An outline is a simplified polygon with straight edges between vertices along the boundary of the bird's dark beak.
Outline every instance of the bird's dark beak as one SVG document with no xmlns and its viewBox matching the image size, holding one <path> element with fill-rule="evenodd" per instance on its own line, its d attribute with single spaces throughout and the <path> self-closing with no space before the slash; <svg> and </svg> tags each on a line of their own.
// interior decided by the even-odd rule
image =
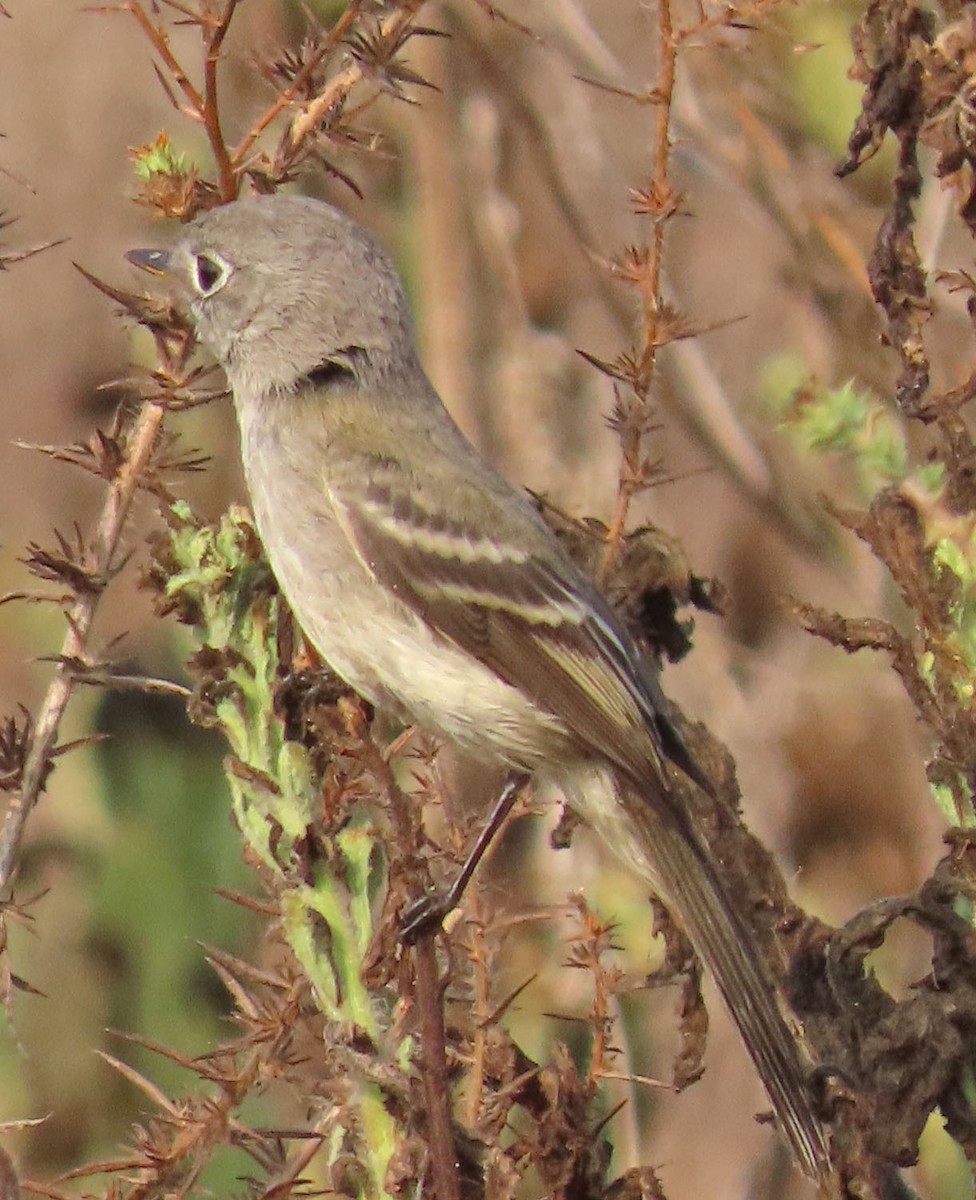
<svg viewBox="0 0 976 1200">
<path fill-rule="evenodd" d="M 125 253 L 125 257 L 129 262 L 155 276 L 164 276 L 170 272 L 171 258 L 169 251 L 160 249 L 146 248 L 144 249 L 134 249 Z"/>
</svg>

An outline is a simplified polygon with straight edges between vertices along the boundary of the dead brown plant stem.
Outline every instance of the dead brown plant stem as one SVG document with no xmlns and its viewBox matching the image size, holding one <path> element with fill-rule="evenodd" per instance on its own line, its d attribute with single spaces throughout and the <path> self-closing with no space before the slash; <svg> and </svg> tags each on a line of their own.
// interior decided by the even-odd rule
<svg viewBox="0 0 976 1200">
<path fill-rule="evenodd" d="M 293 150 L 310 134 L 332 106 L 341 98 L 346 96 L 361 77 L 361 71 L 357 64 L 352 64 L 330 80 L 328 87 L 311 101 L 305 109 L 294 121 L 290 133 L 290 143 Z"/>
<path fill-rule="evenodd" d="M 419 940 L 414 949 L 414 996 L 420 1034 L 421 1072 L 427 1109 L 427 1137 L 430 1154 L 430 1171 L 436 1200 L 460 1200 L 453 1135 L 446 1050 L 447 1038 L 443 1013 L 443 996 L 437 960 L 435 932 Z M 396 843 L 408 861 L 416 857 L 413 852 L 417 842 L 417 814 L 411 811 L 411 800 L 396 783 L 388 758 L 374 746 L 371 761 L 372 770 L 387 800 Z"/>
<path fill-rule="evenodd" d="M 202 116 L 218 173 L 221 198 L 229 203 L 237 196 L 237 177 L 225 143 L 220 124 L 220 115 L 217 94 L 217 69 L 222 45 L 239 0 L 228 0 L 222 17 L 207 39 L 204 72 L 204 104 Z"/>
<path fill-rule="evenodd" d="M 621 431 L 621 467 L 619 472 L 617 492 L 608 527 L 597 575 L 597 582 L 604 585 L 617 554 L 625 530 L 631 502 L 637 486 L 637 464 L 640 445 L 640 438 L 632 428 Z"/>
<path fill-rule="evenodd" d="M 423 1085 L 428 1109 L 430 1162 L 436 1200 L 460 1200 L 460 1195 L 449 1107 L 450 1088 L 445 1051 L 446 1039 L 435 936 L 420 939 L 415 948 L 416 985 L 418 1000 L 427 999 L 419 1004 L 421 1045 L 423 1060 Z"/>
<path fill-rule="evenodd" d="M 591 1011 L 594 1034 L 591 1047 L 588 1076 L 592 1084 L 596 1086 L 602 1072 L 605 1068 L 608 1049 L 607 1039 L 608 1019 L 608 1003 L 602 966 L 598 954 L 594 954 L 594 962 L 590 965 L 594 984 L 594 997 Z"/>
<path fill-rule="evenodd" d="M 658 101 L 654 108 L 652 151 L 653 181 L 659 195 L 667 195 L 670 190 L 669 172 L 670 156 L 670 120 L 676 69 L 677 45 L 673 30 L 670 0 L 658 0 L 658 25 L 660 62 L 658 83 L 656 89 Z M 649 261 L 642 280 L 643 316 L 641 332 L 642 359 L 646 359 L 646 377 L 642 376 L 642 400 L 646 401 L 658 344 L 659 294 L 664 242 L 665 220 L 655 217 L 653 221 Z"/>
<path fill-rule="evenodd" d="M 484 920 L 481 919 L 479 893 L 473 889 L 470 905 L 475 909 L 469 915 L 469 923 L 471 946 L 469 957 L 472 970 L 473 1008 L 475 1019 L 471 1058 L 467 1082 L 466 1122 L 469 1128 L 475 1128 L 478 1120 L 487 1058 L 487 1037 L 491 1004 L 491 982 L 488 969 L 488 951 Z"/>
<path fill-rule="evenodd" d="M 665 217 L 656 214 L 651 217 L 652 225 L 647 257 L 639 282 L 642 301 L 642 311 L 638 353 L 639 373 L 633 384 L 630 409 L 621 427 L 621 463 L 616 497 L 597 574 L 599 583 L 605 580 L 615 559 L 626 528 L 631 503 L 642 485 L 641 457 L 644 429 L 643 417 L 647 408 L 659 344 L 660 292 L 665 226 Z M 652 146 L 652 188 L 659 197 L 669 196 L 671 189 L 669 177 L 671 109 L 675 82 L 678 43 L 674 33 L 670 0 L 658 0 L 659 70 L 654 95 Z"/>
<path fill-rule="evenodd" d="M 76 682 L 73 662 L 85 657 L 87 643 L 101 592 L 92 591 L 78 596 L 67 613 L 67 630 L 61 649 L 60 662 L 42 703 L 33 731 L 19 790 L 11 800 L 0 828 L 0 893 L 7 894 L 17 862 L 25 824 L 44 784 L 56 744 L 60 723 Z M 126 454 L 109 488 L 92 541 L 93 571 L 105 581 L 110 577 L 115 556 L 130 508 L 164 420 L 165 410 L 161 404 L 146 402 L 143 407 L 126 441 Z"/>
<path fill-rule="evenodd" d="M 126 0 L 122 11 L 127 11 L 135 18 L 185 96 L 190 106 L 190 110 L 185 110 L 197 120 L 201 120 L 204 109 L 204 101 L 191 82 L 170 50 L 165 32 L 154 24 L 144 10 L 139 0 Z"/>
</svg>

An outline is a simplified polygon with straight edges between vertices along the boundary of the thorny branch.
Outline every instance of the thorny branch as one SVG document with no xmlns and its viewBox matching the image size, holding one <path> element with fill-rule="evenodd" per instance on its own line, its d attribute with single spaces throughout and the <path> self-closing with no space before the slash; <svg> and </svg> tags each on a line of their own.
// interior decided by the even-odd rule
<svg viewBox="0 0 976 1200">
<path fill-rule="evenodd" d="M 626 530 L 632 499 L 649 484 L 657 468 L 645 458 L 644 441 L 650 419 L 651 396 L 658 350 L 678 335 L 674 315 L 660 295 L 666 223 L 679 209 L 681 200 L 670 179 L 671 115 L 678 50 L 673 24 L 671 0 L 659 0 L 657 7 L 658 78 L 649 98 L 652 104 L 651 175 L 647 187 L 631 191 L 634 210 L 647 216 L 651 223 L 649 242 L 645 247 L 631 249 L 617 271 L 620 277 L 637 288 L 642 303 L 637 344 L 632 352 L 618 363 L 618 379 L 624 380 L 630 394 L 618 395 L 613 421 L 621 443 L 621 462 L 617 490 L 597 577 L 602 582 L 606 578 Z"/>
<path fill-rule="evenodd" d="M 60 724 L 78 676 L 73 663 L 86 657 L 88 638 L 100 596 L 100 590 L 81 591 L 66 612 L 67 629 L 60 651 L 61 658 L 33 726 L 31 742 L 17 790 L 12 796 L 0 827 L 0 893 L 8 893 L 16 867 L 26 822 L 44 784 L 56 746 Z M 146 403 L 127 439 L 125 458 L 109 488 L 92 540 L 90 550 L 90 569 L 106 580 L 111 578 L 116 566 L 116 557 L 132 502 L 140 486 L 140 479 L 151 458 L 153 447 L 163 423 L 164 407 L 157 403 Z"/>
</svg>

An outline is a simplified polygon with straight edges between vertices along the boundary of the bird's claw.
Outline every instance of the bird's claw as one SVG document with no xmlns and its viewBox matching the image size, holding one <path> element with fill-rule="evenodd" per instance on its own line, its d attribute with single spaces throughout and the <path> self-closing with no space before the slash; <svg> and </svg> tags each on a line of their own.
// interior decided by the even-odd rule
<svg viewBox="0 0 976 1200">
<path fill-rule="evenodd" d="M 410 946 L 435 933 L 441 926 L 445 918 L 455 905 L 450 893 L 432 890 L 409 904 L 401 913 L 399 935 L 402 943 Z"/>
</svg>

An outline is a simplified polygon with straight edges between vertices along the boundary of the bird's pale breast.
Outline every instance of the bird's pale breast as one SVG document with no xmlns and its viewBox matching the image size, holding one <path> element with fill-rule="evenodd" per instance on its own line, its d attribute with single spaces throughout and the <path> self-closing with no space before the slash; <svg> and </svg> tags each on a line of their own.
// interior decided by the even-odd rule
<svg viewBox="0 0 976 1200">
<path fill-rule="evenodd" d="M 301 627 L 320 655 L 351 687 L 373 703 L 442 736 L 483 760 L 489 746 L 495 759 L 531 772 L 542 763 L 566 755 L 568 740 L 561 723 L 454 644 L 425 625 L 421 618 L 373 578 L 338 522 L 327 489 L 328 454 L 317 454 L 306 436 L 291 435 L 286 424 L 266 425 L 251 409 L 239 407 L 243 461 L 258 530 L 275 575 Z"/>
</svg>

